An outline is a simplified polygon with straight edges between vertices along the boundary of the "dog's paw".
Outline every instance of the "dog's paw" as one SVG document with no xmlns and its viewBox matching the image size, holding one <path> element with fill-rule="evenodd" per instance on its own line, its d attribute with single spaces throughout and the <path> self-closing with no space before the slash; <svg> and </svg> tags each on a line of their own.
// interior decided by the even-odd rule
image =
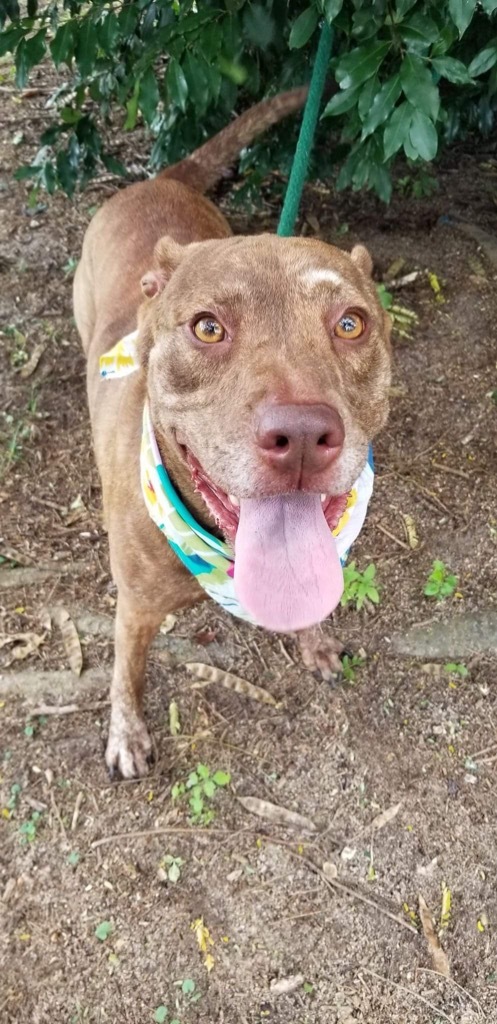
<svg viewBox="0 0 497 1024">
<path fill-rule="evenodd" d="M 324 634 L 318 626 L 303 631 L 298 634 L 298 638 L 303 662 L 306 668 L 314 672 L 319 672 L 324 681 L 331 682 L 342 673 L 343 668 L 340 656 L 344 651 L 343 645 L 334 635 Z"/>
<path fill-rule="evenodd" d="M 111 779 L 118 775 L 125 779 L 144 776 L 148 773 L 152 752 L 152 746 L 151 739 L 143 719 L 135 713 L 131 714 L 112 713 L 105 758 Z"/>
</svg>

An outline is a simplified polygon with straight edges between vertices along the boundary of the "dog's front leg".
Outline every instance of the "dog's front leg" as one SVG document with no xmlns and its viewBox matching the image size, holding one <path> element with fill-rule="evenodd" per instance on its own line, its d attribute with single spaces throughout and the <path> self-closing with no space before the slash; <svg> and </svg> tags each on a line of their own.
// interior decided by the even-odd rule
<svg viewBox="0 0 497 1024">
<path fill-rule="evenodd" d="M 334 678 L 342 672 L 342 665 L 340 657 L 344 650 L 343 644 L 332 634 L 325 634 L 319 625 L 300 631 L 297 635 L 303 663 L 310 671 L 319 671 L 324 680 L 331 682 Z"/>
<path fill-rule="evenodd" d="M 106 755 L 106 761 L 112 777 L 117 770 L 124 779 L 146 774 L 152 749 L 151 740 L 145 723 L 142 709 L 147 655 L 151 643 L 163 619 L 163 609 L 145 607 L 131 592 L 124 590 L 118 594 L 115 628 L 115 659 L 111 690 L 111 716 Z"/>
</svg>

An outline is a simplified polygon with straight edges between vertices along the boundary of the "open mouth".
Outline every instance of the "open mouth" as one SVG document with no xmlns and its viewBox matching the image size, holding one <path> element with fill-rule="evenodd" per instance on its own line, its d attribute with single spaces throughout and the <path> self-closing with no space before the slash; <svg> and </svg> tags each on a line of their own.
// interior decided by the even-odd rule
<svg viewBox="0 0 497 1024">
<path fill-rule="evenodd" d="M 234 583 L 237 598 L 258 624 L 273 631 L 291 632 L 313 626 L 327 617 L 337 606 L 343 591 L 343 573 L 332 532 L 346 507 L 347 495 L 332 496 L 301 491 L 240 499 L 226 493 L 209 479 L 198 460 L 187 450 L 186 456 L 196 491 L 200 494 L 219 528 L 235 550 Z"/>
<path fill-rule="evenodd" d="M 210 479 L 199 462 L 189 449 L 184 449 L 187 461 L 196 491 L 200 494 L 214 519 L 219 529 L 230 543 L 234 546 L 240 519 L 240 501 L 235 495 L 227 494 Z M 330 530 L 335 529 L 347 505 L 348 494 L 336 495 L 320 494 L 321 506 L 324 518 Z"/>
</svg>

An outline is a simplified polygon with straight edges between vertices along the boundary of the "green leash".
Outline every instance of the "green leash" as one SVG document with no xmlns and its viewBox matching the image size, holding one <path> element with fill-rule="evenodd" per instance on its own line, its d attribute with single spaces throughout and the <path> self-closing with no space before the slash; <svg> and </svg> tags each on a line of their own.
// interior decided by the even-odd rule
<svg viewBox="0 0 497 1024">
<path fill-rule="evenodd" d="M 322 26 L 307 99 L 294 158 L 277 230 L 277 236 L 289 237 L 293 235 L 306 176 L 317 123 L 322 95 L 331 52 L 333 35 L 330 25 L 325 21 Z"/>
</svg>

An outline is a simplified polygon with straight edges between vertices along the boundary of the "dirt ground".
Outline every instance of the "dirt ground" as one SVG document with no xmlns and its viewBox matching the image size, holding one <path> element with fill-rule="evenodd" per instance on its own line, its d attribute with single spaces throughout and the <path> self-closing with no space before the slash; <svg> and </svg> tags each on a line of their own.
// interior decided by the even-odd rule
<svg viewBox="0 0 497 1024">
<path fill-rule="evenodd" d="M 496 611 L 497 547 L 496 461 L 497 267 L 491 238 L 475 237 L 474 225 L 497 237 L 497 153 L 452 152 L 440 169 L 439 190 L 420 200 L 398 189 L 388 210 L 371 197 L 335 195 L 324 185 L 306 189 L 302 230 L 348 248 L 359 239 L 372 250 L 378 281 L 399 258 L 396 277 L 418 271 L 415 280 L 392 293 L 420 317 L 409 338 L 395 336 L 395 372 L 390 423 L 375 446 L 377 476 L 374 501 L 353 555 L 360 568 L 375 562 L 382 598 L 376 610 L 340 609 L 335 627 L 361 662 L 332 687 L 302 670 L 292 638 L 277 639 L 230 619 L 210 602 L 180 616 L 151 656 L 147 709 L 158 755 L 150 777 L 137 783 L 109 783 L 103 762 L 114 598 L 86 408 L 85 368 L 71 314 L 71 281 L 86 224 L 117 184 L 105 176 L 74 201 L 41 195 L 30 210 L 25 187 L 12 181 L 12 169 L 30 157 L 48 114 L 43 93 L 21 99 L 5 85 L 0 96 L 0 361 L 2 379 L 0 513 L 0 890 L 0 1019 L 7 1024 L 147 1024 L 156 1021 L 196 1024 L 474 1024 L 497 1022 L 497 711 L 495 634 L 437 660 L 401 655 L 404 636 L 413 624 L 460 622 L 469 612 Z M 210 824 L 191 823 L 186 799 L 171 800 L 171 785 L 185 780 L 199 763 L 232 777 L 203 808 L 216 812 Z M 263 687 L 281 704 L 268 706 L 215 684 L 195 690 L 184 662 L 213 663 Z M 218 195 L 238 232 L 274 228 L 278 210 L 267 194 L 250 217 L 234 209 L 229 187 Z M 85 662 L 81 678 L 71 672 L 59 628 L 47 609 L 65 607 L 77 625 Z M 254 816 L 237 799 L 248 796 L 265 800 L 310 818 L 317 831 Z M 434 559 L 441 559 L 459 579 L 454 595 L 437 604 L 422 594 Z M 419 921 L 419 895 L 432 913 L 449 965 L 449 978 L 441 975 Z M 117 138 L 117 153 L 138 171 L 144 150 L 139 135 Z M 181 732 L 170 734 L 170 702 L 177 703 Z M 40 705 L 77 706 L 65 714 L 40 713 Z M 404 517 L 411 517 L 420 544 L 412 549 Z M 199 918 L 213 941 L 199 949 Z"/>
</svg>

